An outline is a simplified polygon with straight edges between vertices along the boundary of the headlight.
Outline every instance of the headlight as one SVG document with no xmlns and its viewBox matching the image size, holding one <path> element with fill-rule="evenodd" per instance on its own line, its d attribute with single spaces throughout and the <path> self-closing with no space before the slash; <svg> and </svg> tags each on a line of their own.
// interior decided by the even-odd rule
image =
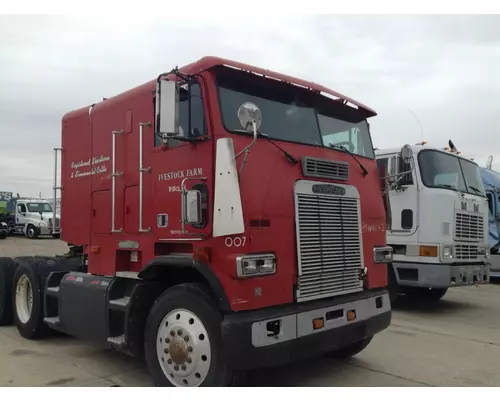
<svg viewBox="0 0 500 400">
<path fill-rule="evenodd" d="M 442 249 L 442 255 L 443 259 L 451 259 L 453 258 L 454 248 L 453 246 L 444 246 Z"/>
<path fill-rule="evenodd" d="M 236 261 L 237 273 L 237 277 L 244 278 L 256 276 L 271 275 L 276 272 L 276 258 L 274 254 L 268 253 L 270 254 L 266 254 L 246 255 L 237 257 Z"/>
<path fill-rule="evenodd" d="M 490 256 L 490 251 L 489 247 L 479 247 L 478 250 L 478 255 L 486 258 Z"/>
<path fill-rule="evenodd" d="M 385 246 L 383 247 L 374 247 L 373 253 L 374 257 L 374 262 L 377 263 L 385 263 L 392 262 L 393 258 L 393 248 L 389 246 Z"/>
</svg>

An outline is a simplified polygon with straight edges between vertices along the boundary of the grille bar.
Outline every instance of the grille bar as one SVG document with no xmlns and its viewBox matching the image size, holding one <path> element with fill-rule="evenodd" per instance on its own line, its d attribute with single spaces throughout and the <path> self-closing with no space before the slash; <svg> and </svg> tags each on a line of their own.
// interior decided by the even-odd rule
<svg viewBox="0 0 500 400">
<path fill-rule="evenodd" d="M 355 292 L 362 290 L 363 284 L 359 277 L 359 272 L 363 265 L 359 194 L 355 187 L 344 185 L 333 185 L 307 181 L 298 181 L 295 187 L 296 226 L 298 261 L 298 270 L 297 301 L 304 301 Z M 324 193 L 324 186 L 330 186 L 344 189 L 338 194 Z M 314 193 L 314 186 L 323 186 L 321 193 Z M 330 193 L 338 193 L 333 189 Z"/>
<path fill-rule="evenodd" d="M 484 239 L 484 218 L 482 214 L 459 212 L 455 212 L 455 227 L 454 236 L 455 240 L 476 241 Z"/>
<path fill-rule="evenodd" d="M 334 161 L 325 159 L 309 157 L 302 157 L 302 172 L 305 177 L 310 177 L 325 178 L 334 180 L 347 181 L 349 173 L 349 164 L 345 162 Z"/>
<path fill-rule="evenodd" d="M 455 246 L 455 258 L 459 260 L 475 260 L 479 259 L 479 257 L 478 246 L 473 244 L 459 244 Z"/>
</svg>

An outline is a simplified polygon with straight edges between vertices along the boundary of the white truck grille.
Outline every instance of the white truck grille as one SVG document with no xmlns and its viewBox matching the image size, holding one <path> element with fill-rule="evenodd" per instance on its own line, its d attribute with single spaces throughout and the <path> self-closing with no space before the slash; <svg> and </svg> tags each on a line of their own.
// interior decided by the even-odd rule
<svg viewBox="0 0 500 400">
<path fill-rule="evenodd" d="M 484 236 L 484 220 L 482 214 L 475 214 L 460 212 L 455 212 L 455 240 L 464 240 L 468 241 L 472 240 L 474 241 L 483 240 Z"/>
<path fill-rule="evenodd" d="M 48 227 L 51 228 L 53 227 L 53 218 L 49 218 L 48 223 Z M 56 218 L 55 227 L 56 228 L 60 228 L 60 218 Z"/>
<path fill-rule="evenodd" d="M 458 260 L 474 260 L 479 258 L 478 250 L 478 246 L 473 244 L 459 244 L 455 246 L 455 258 Z"/>
<path fill-rule="evenodd" d="M 359 194 L 355 187 L 344 185 L 334 185 L 308 181 L 298 181 L 295 188 L 296 226 L 298 253 L 298 263 L 299 269 L 297 287 L 297 301 L 304 301 L 361 291 L 364 285 L 358 276 L 363 265 Z"/>
</svg>

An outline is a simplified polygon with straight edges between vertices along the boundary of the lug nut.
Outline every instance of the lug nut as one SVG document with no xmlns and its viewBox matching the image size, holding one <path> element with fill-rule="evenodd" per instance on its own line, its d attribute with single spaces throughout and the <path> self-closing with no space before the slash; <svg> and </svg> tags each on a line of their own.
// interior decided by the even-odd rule
<svg viewBox="0 0 500 400">
<path fill-rule="evenodd" d="M 178 371 L 179 369 L 178 365 L 175 365 L 174 368 L 175 371 Z"/>
<path fill-rule="evenodd" d="M 186 342 L 189 341 L 189 336 L 186 335 L 184 338 L 184 339 Z"/>
<path fill-rule="evenodd" d="M 183 332 L 181 332 L 183 331 L 179 329 L 177 332 L 178 335 L 181 336 Z"/>
<path fill-rule="evenodd" d="M 175 331 L 172 330 L 170 333 L 171 336 L 175 336 Z"/>
<path fill-rule="evenodd" d="M 186 363 L 191 363 L 192 361 L 192 360 L 189 356 L 186 361 L 188 362 Z"/>
<path fill-rule="evenodd" d="M 168 354 L 169 353 L 169 349 L 167 348 L 165 348 L 164 351 L 165 354 Z"/>
<path fill-rule="evenodd" d="M 167 362 L 170 366 L 172 363 L 172 359 L 168 359 Z"/>
<path fill-rule="evenodd" d="M 186 371 L 187 368 L 186 365 L 182 365 L 181 369 L 184 371 Z"/>
<path fill-rule="evenodd" d="M 187 350 L 189 351 L 187 352 L 192 352 L 193 350 L 192 346 L 188 346 Z"/>
<path fill-rule="evenodd" d="M 165 340 L 165 341 L 167 344 L 170 343 L 170 339 L 167 337 Z"/>
</svg>

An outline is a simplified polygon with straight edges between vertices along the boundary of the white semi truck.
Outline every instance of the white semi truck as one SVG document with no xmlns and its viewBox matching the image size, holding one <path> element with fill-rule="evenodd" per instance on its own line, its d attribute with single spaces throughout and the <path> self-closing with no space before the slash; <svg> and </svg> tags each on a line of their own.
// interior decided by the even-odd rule
<svg viewBox="0 0 500 400">
<path fill-rule="evenodd" d="M 414 145 L 406 145 L 401 148 L 376 149 L 377 162 L 388 200 L 387 244 L 394 249 L 393 263 L 388 266 L 388 278 L 391 301 L 395 301 L 399 294 L 422 300 L 436 301 L 442 298 L 450 287 L 489 283 L 490 275 L 488 232 L 488 204 L 478 165 L 454 152 L 428 146 L 424 143 Z"/>
<path fill-rule="evenodd" d="M 12 234 L 24 235 L 30 239 L 34 239 L 41 235 L 52 235 L 52 237 L 57 238 L 60 236 L 60 216 L 55 211 L 51 201 L 38 198 L 17 198 L 15 201 L 15 224 L 13 228 Z"/>
</svg>

